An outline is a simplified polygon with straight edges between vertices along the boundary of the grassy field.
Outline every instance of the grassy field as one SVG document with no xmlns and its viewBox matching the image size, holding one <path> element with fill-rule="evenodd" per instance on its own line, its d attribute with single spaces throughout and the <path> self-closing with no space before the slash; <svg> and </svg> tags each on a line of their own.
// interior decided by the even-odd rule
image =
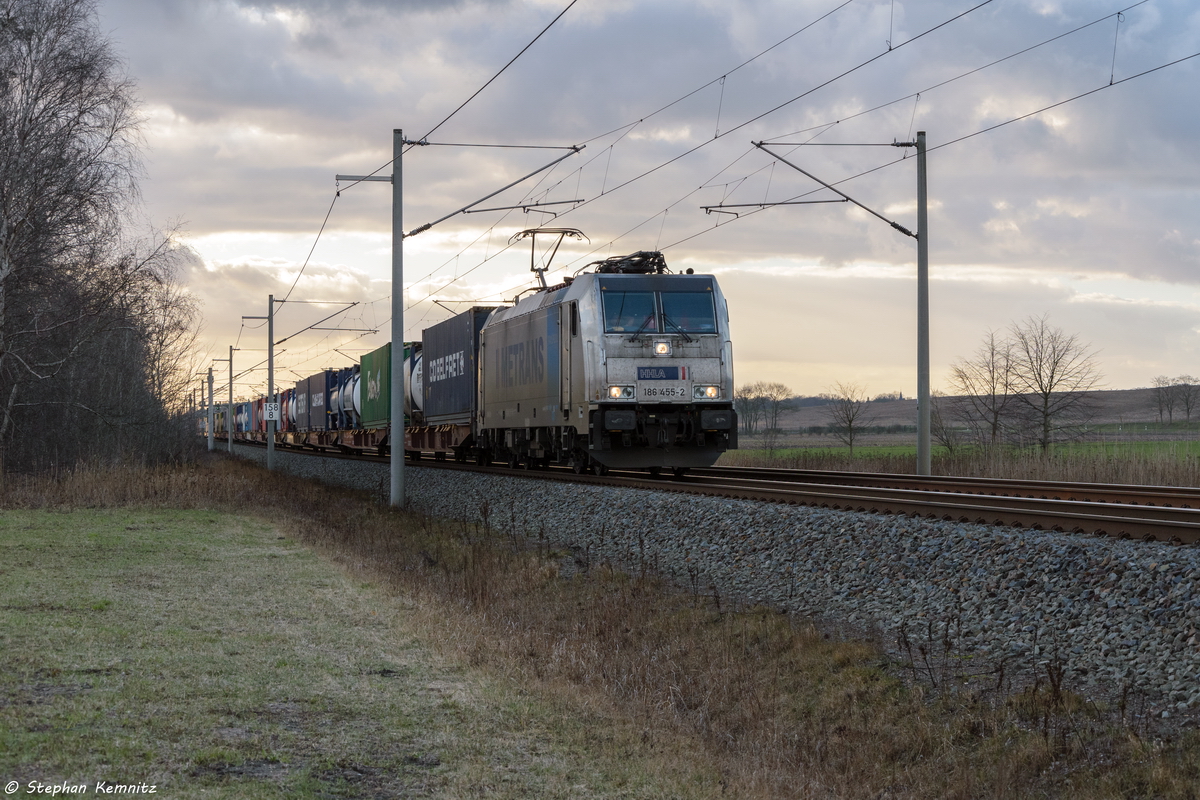
<svg viewBox="0 0 1200 800">
<path fill-rule="evenodd" d="M 561 710 L 437 656 L 415 636 L 410 602 L 348 575 L 266 522 L 216 511 L 122 510 L 6 511 L 0 519 L 0 638 L 0 783 L 18 782 L 20 795 L 42 786 L 149 785 L 165 797 L 612 797 L 704 796 L 705 768 L 697 763 L 694 775 L 674 775 L 636 754 L 637 739 L 624 743 L 630 753 L 616 759 Z M 620 734 L 598 720 L 614 741 Z"/>
<path fill-rule="evenodd" d="M 1200 486 L 1200 440 L 1110 441 L 1058 443 L 1045 452 L 1037 448 L 1004 447 L 988 450 L 972 447 L 959 447 L 952 454 L 943 446 L 935 445 L 931 448 L 932 474 L 1027 479 L 1185 486 Z M 723 454 L 719 463 L 725 466 L 753 466 L 891 473 L 912 473 L 915 469 L 916 446 L 912 443 L 855 446 L 853 457 L 846 446 L 834 446 L 831 439 L 820 437 L 821 446 L 795 446 L 768 448 L 759 440 L 748 437 L 742 440 L 740 449 Z"/>
<path fill-rule="evenodd" d="M 769 610 L 731 608 L 730 601 L 676 590 L 647 575 L 632 576 L 482 528 L 383 509 L 363 495 L 276 476 L 244 464 L 219 460 L 198 469 L 77 473 L 52 481 L 7 481 L 0 492 L 0 782 L 63 784 L 155 784 L 166 797 L 414 797 L 911 798 L 1140 797 L 1195 798 L 1200 779 L 1200 733 L 1155 727 L 1126 708 L 1086 699 L 1050 679 L 1024 688 L 1006 683 L 1003 671 L 967 680 L 959 663 L 944 658 L 928 671 L 890 660 L 874 642 L 848 640 Z"/>
</svg>

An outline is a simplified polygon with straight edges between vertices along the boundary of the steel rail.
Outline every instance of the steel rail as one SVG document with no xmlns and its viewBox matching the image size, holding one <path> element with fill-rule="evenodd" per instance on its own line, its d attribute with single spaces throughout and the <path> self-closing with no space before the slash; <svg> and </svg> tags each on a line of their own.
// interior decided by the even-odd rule
<svg viewBox="0 0 1200 800">
<path fill-rule="evenodd" d="M 409 460 L 413 465 L 596 485 L 608 485 L 874 513 L 893 514 L 995 526 L 1078 533 L 1181 544 L 1200 544 L 1200 495 L 1187 488 L 1057 483 L 983 479 L 745 468 L 714 468 L 694 471 L 681 479 L 647 476 L 641 472 L 615 471 L 603 476 L 576 473 L 562 466 L 541 470 L 517 470 L 501 466 L 481 466 L 429 459 Z M 378 462 L 387 460 L 373 455 L 358 456 L 294 449 L 290 452 L 329 457 L 356 458 Z M 1147 503 L 1147 497 L 1196 500 L 1196 506 Z M 1138 498 L 1124 503 L 1113 498 Z"/>
<path fill-rule="evenodd" d="M 1200 508 L 1200 489 L 1189 487 L 1156 486 L 986 478 L 939 476 L 930 477 L 898 474 L 849 472 L 829 470 L 792 470 L 752 467 L 715 467 L 692 472 L 696 475 L 703 475 L 795 481 L 810 483 L 834 483 L 841 485 L 871 486 L 957 492 L 972 494 L 1035 497 L 1050 499 Z"/>
</svg>

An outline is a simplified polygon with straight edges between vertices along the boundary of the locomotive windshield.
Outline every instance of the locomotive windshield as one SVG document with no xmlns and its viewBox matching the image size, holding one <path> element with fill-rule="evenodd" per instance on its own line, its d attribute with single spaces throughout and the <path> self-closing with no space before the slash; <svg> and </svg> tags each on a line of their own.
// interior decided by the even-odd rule
<svg viewBox="0 0 1200 800">
<path fill-rule="evenodd" d="M 658 330 L 654 293 L 646 291 L 609 291 L 604 293 L 605 330 L 610 333 L 637 332 L 654 332 Z"/>
<path fill-rule="evenodd" d="M 716 332 L 715 312 L 712 291 L 704 292 L 661 292 L 660 296 L 664 322 L 664 331 L 669 332 L 674 331 L 703 334 Z"/>
<path fill-rule="evenodd" d="M 712 291 L 709 287 L 704 291 L 621 291 L 606 286 L 602 292 L 606 333 L 651 333 L 714 334 L 717 330 L 715 309 Z"/>
</svg>

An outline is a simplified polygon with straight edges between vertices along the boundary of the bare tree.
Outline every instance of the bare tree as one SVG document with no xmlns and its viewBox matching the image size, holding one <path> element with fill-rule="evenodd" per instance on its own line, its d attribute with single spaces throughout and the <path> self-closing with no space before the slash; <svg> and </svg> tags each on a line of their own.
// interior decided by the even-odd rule
<svg viewBox="0 0 1200 800">
<path fill-rule="evenodd" d="M 776 382 L 761 384 L 761 393 L 766 402 L 765 417 L 767 429 L 776 430 L 779 426 L 779 418 L 781 413 L 790 407 L 787 401 L 792 397 L 792 392 L 786 385 Z"/>
<path fill-rule="evenodd" d="M 768 405 L 766 394 L 765 383 L 760 381 L 742 386 L 736 389 L 734 397 L 734 406 L 739 418 L 746 433 L 755 434 L 766 416 Z"/>
<path fill-rule="evenodd" d="M 148 387 L 153 398 L 170 413 L 182 413 L 187 407 L 187 396 L 200 365 L 195 346 L 200 330 L 196 321 L 200 316 L 197 300 L 171 280 L 150 281 L 138 299 L 138 317 L 144 330 L 144 358 Z M 170 237 L 162 239 L 143 257 L 144 261 L 161 261 L 170 270 L 180 258 L 191 257 L 191 252 L 177 246 Z"/>
<path fill-rule="evenodd" d="M 121 448 L 131 441 L 130 431 L 147 431 L 166 414 L 155 393 L 147 362 L 153 324 L 146 311 L 160 309 L 175 327 L 191 325 L 196 315 L 173 285 L 171 261 L 159 247 L 145 248 L 125 240 L 123 223 L 136 206 L 140 171 L 138 119 L 132 84 L 108 42 L 98 32 L 94 0 L 3 0 L 0 4 L 0 466 L 29 468 L 76 459 L 105 440 Z"/>
<path fill-rule="evenodd" d="M 1158 418 L 1161 423 L 1166 412 L 1168 423 L 1173 422 L 1173 411 L 1178 399 L 1180 391 L 1177 381 L 1164 375 L 1153 378 L 1154 398 L 1157 406 Z"/>
<path fill-rule="evenodd" d="M 1178 398 L 1185 412 L 1188 423 L 1200 399 L 1200 385 L 1198 385 L 1198 379 L 1190 375 L 1184 374 L 1175 379 L 1178 392 Z"/>
<path fill-rule="evenodd" d="M 830 421 L 830 429 L 834 436 L 847 445 L 853 458 L 854 445 L 865 427 L 869 426 L 874 420 L 874 414 L 871 408 L 871 401 L 865 390 L 859 385 L 838 382 L 831 391 L 823 395 L 830 402 L 823 408 Z"/>
<path fill-rule="evenodd" d="M 951 369 L 951 387 L 961 399 L 954 407 L 954 411 L 975 433 L 978 440 L 984 445 L 993 446 L 1001 443 L 1007 416 L 1011 412 L 1013 397 L 1013 347 L 1011 342 L 998 336 L 995 331 L 988 331 L 982 343 L 973 356 L 955 363 Z"/>
<path fill-rule="evenodd" d="M 1059 439 L 1075 436 L 1094 414 L 1094 405 L 1088 393 L 1100 386 L 1102 378 L 1093 352 L 1073 334 L 1069 334 L 1049 324 L 1047 316 L 1029 318 L 1011 327 L 1011 368 L 1015 399 L 1032 434 L 1043 450 Z"/>
<path fill-rule="evenodd" d="M 961 401 L 957 398 L 949 397 L 939 391 L 933 391 L 931 399 L 931 421 L 930 432 L 933 439 L 946 448 L 951 457 L 962 442 L 962 436 L 960 430 L 953 425 Z"/>
</svg>

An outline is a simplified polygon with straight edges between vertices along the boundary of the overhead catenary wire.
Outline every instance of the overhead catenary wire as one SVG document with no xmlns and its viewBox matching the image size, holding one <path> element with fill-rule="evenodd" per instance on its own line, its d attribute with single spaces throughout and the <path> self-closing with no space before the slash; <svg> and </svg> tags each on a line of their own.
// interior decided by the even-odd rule
<svg viewBox="0 0 1200 800">
<path fill-rule="evenodd" d="M 772 137 L 766 137 L 764 141 L 774 141 L 821 128 L 835 125 L 870 114 L 909 99 L 913 99 L 993 67 L 1080 32 L 1147 3 L 1152 0 L 1140 0 L 1135 3 L 1117 11 L 1105 15 L 1010 54 L 919 90 L 839 119 L 833 122 L 818 125 Z"/>
<path fill-rule="evenodd" d="M 1112 83 L 1103 85 L 1051 104 L 1039 108 L 1024 114 L 927 148 L 926 153 L 945 148 L 1024 120 L 1128 82 L 1196 58 L 1200 58 L 1200 51 L 1193 53 L 1142 71 Z M 900 157 L 836 181 L 831 181 L 830 185 L 837 186 L 888 168 L 904 162 L 904 158 Z M 708 232 L 713 228 L 706 228 L 661 248 L 665 250 L 696 238 Z M 764 203 L 761 208 L 748 212 L 735 219 L 744 219 L 783 203 Z M 793 196 L 787 200 L 794 201 L 820 191 L 825 187 L 818 187 Z M 736 220 L 731 220 L 722 224 L 729 224 Z"/>
<path fill-rule="evenodd" d="M 335 191 L 334 195 L 316 236 L 312 246 L 293 283 L 284 297 L 282 302 L 287 302 L 301 277 L 303 275 L 329 220 L 334 206 L 340 196 L 340 191 Z"/>
<path fill-rule="evenodd" d="M 846 0 L 835 7 L 812 21 L 798 29 L 769 47 L 742 62 L 732 69 L 727 71 L 721 76 L 712 80 L 692 91 L 687 93 L 681 97 L 661 107 L 655 111 L 634 121 L 613 129 L 605 134 L 601 134 L 590 139 L 584 140 L 583 144 L 589 143 L 615 132 L 623 130 L 625 131 L 617 141 L 612 143 L 609 147 L 597 153 L 598 154 L 578 168 L 578 174 L 582 176 L 582 171 L 587 165 L 591 163 L 602 154 L 607 154 L 608 159 L 606 164 L 611 162 L 612 149 L 614 145 L 631 133 L 635 128 L 646 120 L 666 110 L 702 90 L 720 81 L 723 87 L 725 79 L 731 74 L 741 69 L 764 55 L 768 53 L 822 21 L 849 5 L 854 0 Z M 648 171 L 625 182 L 610 190 L 606 188 L 608 169 L 606 165 L 605 175 L 602 184 L 600 193 L 597 197 L 603 196 L 626 186 L 641 178 L 653 173 L 664 166 L 666 166 L 700 148 L 697 147 L 677 156 L 653 169 Z M 984 0 L 986 1 L 969 10 L 945 22 L 940 25 L 914 37 L 904 44 L 914 41 L 924 35 L 955 20 L 964 16 L 977 8 L 981 7 L 991 2 L 993 0 Z M 463 277 L 489 261 L 493 257 L 489 254 L 482 262 L 466 272 L 456 276 L 440 288 L 444 288 L 446 286 L 456 282 Z M 434 293 L 431 293 L 425 297 L 406 306 L 406 310 L 422 302 L 430 297 Z M 564 213 L 570 213 L 581 206 L 591 202 L 591 199 L 578 204 Z M 794 98 L 792 100 L 773 109 L 773 110 L 777 110 L 800 98 Z M 706 144 L 717 139 L 722 138 L 723 134 L 720 134 L 718 128 L 718 133 L 713 139 L 703 144 Z M 746 122 L 725 133 L 730 133 L 750 123 Z M 608 245 L 604 245 L 592 251 L 593 254 L 605 246 L 611 247 L 612 241 L 611 239 Z M 437 272 L 437 271 L 445 266 L 445 264 L 441 265 L 443 266 L 436 269 L 425 278 L 427 279 Z M 675 203 L 672 204 L 672 206 L 676 205 L 684 199 L 686 199 L 686 196 Z M 642 223 L 630 230 L 635 230 L 642 225 L 646 223 Z M 428 309 L 422 319 L 422 321 L 428 315 L 429 311 Z M 809 92 L 814 91 L 820 87 L 816 87 Z M 647 222 L 653 219 L 655 217 L 651 217 Z M 466 250 L 460 251 L 459 255 Z M 760 118 L 766 114 L 756 118 L 756 119 Z M 769 114 L 773 112 L 765 112 Z M 838 80 L 835 78 L 831 80 Z M 491 229 L 489 229 L 489 235 L 490 233 Z"/>
<path fill-rule="evenodd" d="M 788 136 L 817 130 L 819 134 L 842 122 L 871 113 L 911 98 L 915 98 L 939 88 L 1020 56 L 1039 48 L 1089 28 L 1147 3 L 1150 0 L 1141 0 L 1117 11 L 1106 14 L 1093 20 L 1013 53 L 962 73 L 946 80 L 936 83 L 917 92 L 910 93 L 903 96 L 830 123 L 826 123 L 774 137 L 766 137 L 765 141 L 775 141 Z M 646 221 L 635 226 L 625 233 L 618 236 L 614 240 L 610 240 L 609 244 L 621 238 L 654 218 L 658 214 L 649 217 Z M 696 238 L 700 233 L 682 239 L 679 243 Z M 928 33 L 934 29 L 930 29 L 908 41 L 912 41 Z M 729 222 L 729 219 L 724 222 L 717 222 L 713 227 L 718 227 Z M 980 5 L 963 13 L 968 13 L 980 7 Z M 903 160 L 908 157 L 907 153 L 897 161 Z M 686 156 L 699 147 L 681 155 Z M 750 214 L 744 212 L 741 216 L 749 216 Z M 892 146 L 889 144 L 881 144 L 881 146 Z M 701 147 L 710 142 L 703 142 Z M 942 23 L 942 25 L 948 24 L 949 21 Z M 903 46 L 906 42 L 895 47 Z M 704 231 L 712 229 L 707 227 Z M 811 90 L 805 94 L 811 93 Z M 619 187 L 615 187 L 612 191 Z"/>
<path fill-rule="evenodd" d="M 1149 0 L 1141 0 L 1141 2 L 1135 3 L 1118 12 L 1111 13 L 1092 21 L 1076 27 L 1070 30 L 1055 36 L 1011 54 L 1000 59 L 997 59 L 982 66 L 963 73 L 947 80 L 921 90 L 920 92 L 914 92 L 897 99 L 873 108 L 852 116 L 860 116 L 870 112 L 904 100 L 910 98 L 914 99 L 913 119 L 915 120 L 916 103 L 919 99 L 921 94 L 951 83 L 957 80 L 960 80 L 966 77 L 988 68 L 1012 59 L 1038 48 L 1046 45 L 1092 26 L 1107 19 L 1110 19 L 1117 15 L 1141 5 L 1142 5 Z M 624 233 L 619 235 L 605 244 L 592 251 L 591 255 L 607 246 L 611 248 L 612 243 L 622 238 L 645 224 L 661 214 L 665 214 L 665 211 L 661 211 L 634 226 Z M 665 249 L 670 248 L 691 240 L 714 228 L 705 228 L 692 235 L 686 236 L 662 248 Z M 897 163 L 904 160 L 903 156 L 901 159 L 897 159 L 896 162 L 890 162 L 875 169 L 880 169 L 893 164 L 891 163 Z M 609 194 L 622 186 L 618 186 L 611 189 L 606 189 L 603 194 Z M 825 130 L 837 123 L 832 123 L 828 125 L 822 126 Z M 437 292 L 433 292 L 428 295 L 419 302 L 421 302 Z M 752 214 L 758 212 L 749 212 L 742 216 L 749 216 Z M 712 227 L 717 227 L 724 223 L 718 222 L 718 223 Z M 443 285 L 443 289 L 454 281 L 448 283 Z M 1163 68 L 1170 65 L 1163 65 L 1156 69 Z M 1015 120 L 1011 120 L 1008 122 L 1002 124 L 1009 124 Z M 662 229 L 660 228 L 659 236 L 661 237 Z M 981 132 L 977 132 L 971 135 L 977 135 Z M 859 176 L 852 176 L 849 180 Z M 797 195 L 797 197 L 802 197 L 806 195 Z M 1040 112 L 1031 112 L 1032 115 Z M 938 146 L 940 147 L 947 146 L 944 144 Z M 631 125 L 635 125 L 638 123 L 631 123 Z M 764 195 L 764 202 L 766 201 L 766 197 Z M 1092 93 L 1090 92 L 1080 96 Z M 910 128 L 912 123 L 910 119 Z M 996 128 L 1001 126 L 992 126 Z M 665 224 L 665 215 L 663 221 Z M 690 191 L 689 196 L 693 193 Z M 621 130 L 619 128 L 613 130 Z M 810 128 L 807 130 L 811 130 L 814 128 Z M 786 203 L 790 201 L 782 201 Z M 884 146 L 891 146 L 885 144 Z M 599 157 L 600 153 L 596 155 Z M 581 166 L 580 171 L 583 170 Z M 768 185 L 768 192 L 769 190 L 769 183 Z M 476 266 L 483 266 L 481 264 Z M 725 222 L 731 221 L 730 219 Z M 980 6 L 976 6 L 977 9 Z M 969 13 L 968 11 L 963 13 Z M 1130 77 L 1136 77 L 1135 75 Z M 1068 103 L 1069 101 L 1063 101 Z M 776 138 L 782 138 L 781 136 Z M 672 204 L 673 207 L 676 204 Z M 764 208 L 759 210 L 765 210 Z M 849 117 L 846 119 L 853 118 Z"/>
<path fill-rule="evenodd" d="M 984 0 L 970 8 L 933 26 L 884 52 L 877 54 L 797 95 L 790 99 L 752 117 L 723 132 L 694 146 L 651 168 L 609 189 L 604 186 L 600 194 L 585 200 L 563 214 L 563 216 L 572 213 L 602 197 L 626 187 L 705 147 L 710 144 L 776 112 L 902 48 L 990 4 L 994 0 Z M 842 4 L 775 45 L 779 45 L 844 7 L 848 2 Z M 616 128 L 612 132 L 618 131 L 643 122 L 648 116 Z M 676 101 L 663 107 L 654 113 L 659 113 L 696 92 L 693 91 Z M 656 214 L 632 229 L 633 230 L 658 216 Z M 611 244 L 613 240 L 606 244 L 599 246 L 592 254 Z M 717 78 L 705 84 L 705 88 L 721 79 Z M 743 66 L 759 56 L 755 56 L 737 67 Z M 590 142 L 602 137 L 594 137 L 584 142 Z M 605 182 L 607 182 L 607 168 Z M 728 75 L 730 71 L 723 74 Z"/>
<path fill-rule="evenodd" d="M 508 62 L 454 110 L 423 135 L 415 141 L 422 144 L 427 144 L 426 139 L 443 126 L 456 115 L 498 78 L 546 33 L 579 1 L 572 0 L 569 4 Z M 393 164 L 395 159 L 391 159 L 373 171 L 369 173 L 364 177 L 372 177 Z M 406 154 L 416 144 L 410 144 L 401 154 Z M 361 182 L 360 178 L 347 186 L 348 189 Z"/>
<path fill-rule="evenodd" d="M 624 130 L 623 134 L 607 148 L 600 151 L 576 170 L 575 174 L 582 176 L 582 170 L 602 155 L 607 155 L 611 161 L 612 147 L 626 137 L 640 124 L 646 120 L 666 110 L 719 81 L 724 81 L 727 76 L 741 69 L 804 32 L 815 25 L 851 4 L 855 0 L 846 0 L 824 14 L 793 32 L 779 41 L 740 63 L 732 69 L 728 70 L 720 77 L 712 80 L 633 122 L 622 125 L 606 133 L 585 140 L 580 144 L 587 144 L 616 132 Z M 426 280 L 449 263 L 449 259 L 421 280 Z M 376 174 L 387 166 L 386 163 L 370 175 Z M 601 195 L 606 193 L 602 184 Z M 469 246 L 460 251 L 458 255 L 467 250 Z M 412 307 L 415 303 L 406 306 L 406 310 Z M 437 127 L 441 126 L 447 120 L 443 120 Z M 607 168 L 605 174 L 605 183 L 607 180 Z M 423 302 L 427 297 L 415 302 Z M 481 234 L 475 242 L 485 234 Z M 489 228 L 489 233 L 495 227 Z M 428 132 L 422 139 L 427 138 Z M 463 276 L 456 276 L 455 280 Z M 561 185 L 562 181 L 555 185 Z M 569 10 L 570 6 L 563 11 Z"/>
</svg>

